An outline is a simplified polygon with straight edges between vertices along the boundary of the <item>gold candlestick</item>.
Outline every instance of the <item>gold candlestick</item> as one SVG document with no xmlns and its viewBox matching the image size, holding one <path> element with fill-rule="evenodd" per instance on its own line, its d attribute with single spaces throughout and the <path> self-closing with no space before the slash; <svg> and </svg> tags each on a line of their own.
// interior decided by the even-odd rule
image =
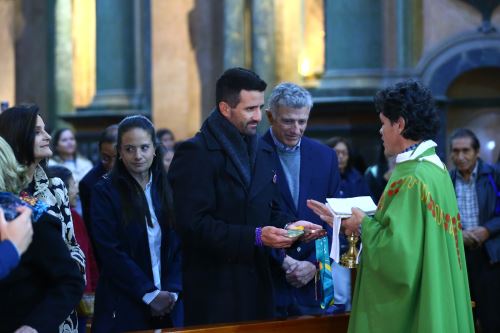
<svg viewBox="0 0 500 333">
<path fill-rule="evenodd" d="M 347 236 L 347 239 L 349 243 L 349 248 L 347 252 L 343 254 L 340 260 L 340 264 L 345 267 L 350 269 L 355 268 L 358 266 L 356 262 L 357 261 L 358 251 L 356 245 L 359 239 L 359 237 L 353 234 L 349 235 L 351 236 Z"/>
</svg>

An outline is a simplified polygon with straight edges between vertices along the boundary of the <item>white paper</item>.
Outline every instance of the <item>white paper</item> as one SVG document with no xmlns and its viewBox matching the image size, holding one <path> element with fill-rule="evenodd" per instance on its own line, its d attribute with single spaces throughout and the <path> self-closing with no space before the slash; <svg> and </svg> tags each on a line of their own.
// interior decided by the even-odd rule
<svg viewBox="0 0 500 333">
<path fill-rule="evenodd" d="M 360 245 L 356 259 L 356 264 L 359 264 L 359 260 L 361 255 L 362 249 L 362 242 L 360 242 Z"/>
<path fill-rule="evenodd" d="M 337 215 L 334 215 L 333 225 L 332 230 L 333 228 L 332 239 L 332 243 L 331 247 L 330 258 L 336 262 L 337 263 L 339 263 L 340 257 L 339 233 L 340 231 L 341 221 L 341 217 Z"/>
<path fill-rule="evenodd" d="M 375 213 L 377 207 L 373 200 L 370 196 L 358 196 L 360 197 L 344 198 L 327 198 L 327 205 L 335 215 L 342 217 L 348 217 L 352 215 L 351 208 L 356 207 L 365 212 L 367 215 L 371 215 Z"/>
</svg>

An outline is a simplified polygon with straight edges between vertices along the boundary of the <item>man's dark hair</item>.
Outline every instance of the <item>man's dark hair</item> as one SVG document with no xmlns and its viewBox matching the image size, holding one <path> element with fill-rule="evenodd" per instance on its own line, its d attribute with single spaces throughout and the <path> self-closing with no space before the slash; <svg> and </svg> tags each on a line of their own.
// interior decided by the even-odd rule
<svg viewBox="0 0 500 333">
<path fill-rule="evenodd" d="M 216 105 L 218 106 L 221 101 L 227 102 L 230 107 L 234 107 L 238 104 L 241 90 L 256 91 L 264 92 L 267 86 L 267 84 L 257 74 L 252 71 L 239 67 L 237 68 L 232 68 L 225 71 L 218 79 L 216 85 Z"/>
<path fill-rule="evenodd" d="M 342 143 L 346 146 L 349 157 L 348 156 L 348 161 L 346 167 L 346 172 L 351 169 L 353 162 L 353 152 L 352 145 L 349 139 L 342 137 L 338 136 L 328 139 L 325 143 L 325 144 L 333 149 L 335 148 L 335 147 L 338 143 Z"/>
<path fill-rule="evenodd" d="M 37 105 L 33 104 L 20 104 L 7 109 L 0 114 L 0 135 L 10 144 L 18 162 L 23 165 L 28 166 L 35 162 L 34 152 L 35 130 L 39 109 Z"/>
<path fill-rule="evenodd" d="M 162 128 L 157 130 L 156 135 L 158 141 L 161 142 L 162 137 L 165 135 L 170 135 L 175 142 L 175 137 L 173 133 L 170 129 L 166 128 Z"/>
<path fill-rule="evenodd" d="M 69 182 L 70 180 L 73 176 L 72 172 L 67 168 L 63 166 L 59 165 L 55 165 L 47 167 L 47 175 L 50 179 L 55 177 L 60 178 L 63 182 L 67 189 L 69 188 Z"/>
<path fill-rule="evenodd" d="M 377 113 L 381 113 L 393 123 L 401 117 L 405 120 L 405 128 L 401 134 L 404 138 L 417 141 L 431 139 L 436 135 L 439 127 L 439 120 L 435 106 L 435 103 L 430 90 L 417 80 L 409 79 L 384 89 L 376 93 L 374 100 Z"/>
<path fill-rule="evenodd" d="M 476 152 L 479 151 L 480 147 L 480 143 L 477 137 L 474 132 L 469 129 L 465 128 L 459 128 L 455 130 L 454 130 L 450 137 L 449 141 L 450 149 L 452 148 L 452 144 L 453 140 L 460 138 L 470 138 L 472 142 L 472 147 Z"/>
<path fill-rule="evenodd" d="M 118 126 L 119 125 L 113 124 L 104 129 L 100 136 L 98 144 L 99 148 L 100 149 L 103 143 L 107 143 L 116 144 L 117 140 Z"/>
</svg>

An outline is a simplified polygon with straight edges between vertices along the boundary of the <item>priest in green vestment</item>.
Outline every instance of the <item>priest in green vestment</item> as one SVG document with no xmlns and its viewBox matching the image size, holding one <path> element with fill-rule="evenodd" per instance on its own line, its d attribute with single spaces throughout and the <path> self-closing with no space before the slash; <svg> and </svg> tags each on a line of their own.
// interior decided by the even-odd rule
<svg viewBox="0 0 500 333">
<path fill-rule="evenodd" d="M 395 169 L 378 204 L 374 217 L 367 217 L 361 210 L 354 208 L 352 217 L 342 222 L 347 234 L 361 230 L 362 248 L 349 325 L 349 332 L 407 333 L 412 332 L 435 333 L 454 332 L 474 332 L 473 322 L 461 228 L 461 221 L 451 180 L 445 166 L 435 152 L 436 143 L 430 140 L 438 131 L 438 119 L 431 92 L 417 81 L 408 80 L 378 92 L 375 97 L 375 105 L 382 125 L 380 130 L 386 155 L 397 155 Z"/>
</svg>

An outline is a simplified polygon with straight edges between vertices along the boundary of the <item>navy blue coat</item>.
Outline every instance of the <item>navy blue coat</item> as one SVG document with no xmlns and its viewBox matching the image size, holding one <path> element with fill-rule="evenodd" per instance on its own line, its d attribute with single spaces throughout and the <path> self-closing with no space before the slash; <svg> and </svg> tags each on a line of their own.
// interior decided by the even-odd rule
<svg viewBox="0 0 500 333">
<path fill-rule="evenodd" d="M 92 332 L 116 332 L 151 329 L 170 324 L 170 320 L 177 326 L 182 325 L 181 319 L 182 304 L 178 301 L 170 317 L 161 323 L 151 317 L 151 308 L 142 301 L 144 294 L 157 290 L 154 286 L 147 230 L 146 221 L 125 223 L 122 219 L 122 206 L 119 193 L 107 175 L 93 187 L 91 212 L 94 236 L 101 261 L 101 268 L 99 280 L 96 290 L 94 316 L 92 328 Z M 162 236 L 161 245 L 161 282 L 162 290 L 181 293 L 181 260 L 179 239 L 173 229 L 169 228 L 166 223 L 167 219 L 161 212 L 159 200 L 154 183 L 151 191 L 154 209 L 161 227 Z"/>
<path fill-rule="evenodd" d="M 273 289 L 270 271 L 270 257 L 268 249 L 255 246 L 255 228 L 267 225 L 283 226 L 291 219 L 281 213 L 279 189 L 276 183 L 276 168 L 272 147 L 264 143 L 259 143 L 250 188 L 246 187 L 230 157 L 206 127 L 202 127 L 201 131 L 193 138 L 179 145 L 169 170 L 169 177 L 173 190 L 176 220 L 181 234 L 183 250 L 183 277 L 185 316 L 186 325 L 255 320 L 272 318 L 274 314 Z"/>
<path fill-rule="evenodd" d="M 319 225 L 328 230 L 329 242 L 331 244 L 332 229 L 324 222 L 310 209 L 306 205 L 307 199 L 313 199 L 325 203 L 327 197 L 338 197 L 339 183 L 339 176 L 337 156 L 334 150 L 320 143 L 306 137 L 302 137 L 300 148 L 301 160 L 298 208 L 295 207 L 282 166 L 276 151 L 276 147 L 269 131 L 260 140 L 272 146 L 275 153 L 277 167 L 278 181 L 286 212 L 294 217 L 294 220 L 306 220 Z M 273 268 L 274 279 L 276 286 L 276 301 L 279 307 L 288 306 L 296 300 L 300 305 L 319 308 L 319 300 L 315 299 L 315 290 L 314 279 L 302 288 L 294 288 L 286 282 L 284 271 L 277 264 Z M 301 261 L 306 260 L 316 264 L 315 242 L 301 243 L 287 251 L 288 255 Z"/>
<path fill-rule="evenodd" d="M 80 181 L 78 185 L 79 187 L 79 196 L 81 201 L 82 209 L 82 216 L 89 235 L 94 252 L 96 255 L 96 246 L 93 237 L 90 209 L 91 201 L 91 196 L 94 185 L 97 183 L 106 172 L 101 162 L 100 162 L 90 170 Z M 98 267 L 100 264 L 100 258 L 96 256 Z"/>
<path fill-rule="evenodd" d="M 360 196 L 370 196 L 370 190 L 367 182 L 360 172 L 352 167 L 346 170 L 345 174 L 341 175 L 339 195 L 340 198 L 346 198 Z"/>
</svg>

